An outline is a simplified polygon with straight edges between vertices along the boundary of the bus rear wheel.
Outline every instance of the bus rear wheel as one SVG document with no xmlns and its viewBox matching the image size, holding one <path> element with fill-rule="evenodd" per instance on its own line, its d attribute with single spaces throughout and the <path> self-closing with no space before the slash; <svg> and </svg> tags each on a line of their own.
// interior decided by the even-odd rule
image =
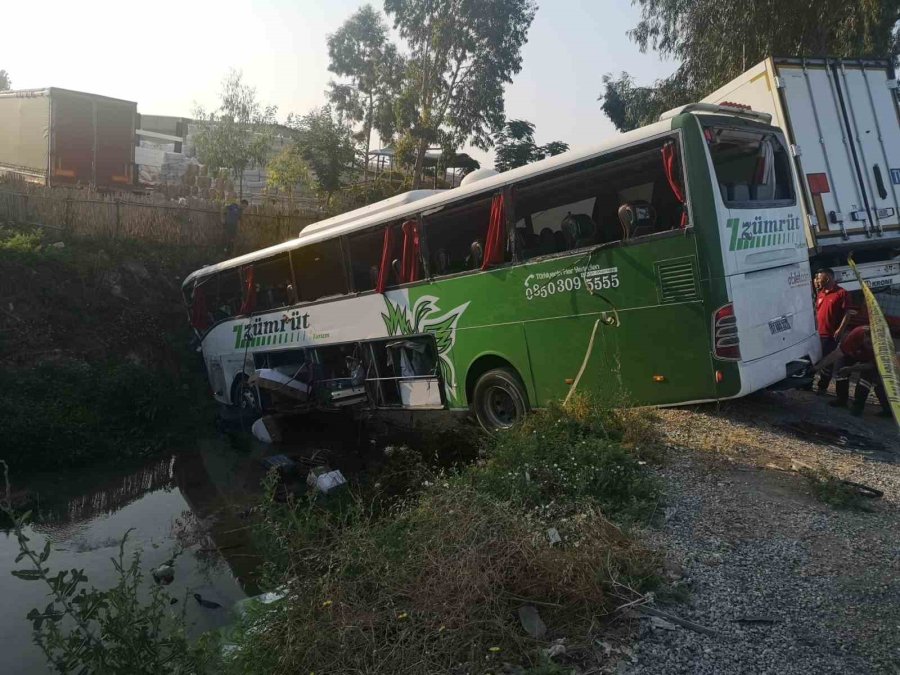
<svg viewBox="0 0 900 675">
<path fill-rule="evenodd" d="M 528 411 L 527 394 L 521 380 L 514 371 L 506 368 L 498 368 L 486 372 L 479 377 L 473 389 L 472 409 L 480 425 L 488 432 L 495 432 L 511 428 L 523 420 Z"/>
</svg>

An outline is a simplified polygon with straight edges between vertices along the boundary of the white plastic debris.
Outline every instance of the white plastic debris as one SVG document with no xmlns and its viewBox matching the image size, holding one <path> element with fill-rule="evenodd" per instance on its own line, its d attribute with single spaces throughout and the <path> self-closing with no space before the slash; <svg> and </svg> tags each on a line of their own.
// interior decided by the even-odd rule
<svg viewBox="0 0 900 675">
<path fill-rule="evenodd" d="M 279 443 L 283 440 L 282 429 L 278 416 L 268 415 L 260 418 L 252 424 L 251 431 L 256 438 L 261 441 L 267 443 Z"/>
<path fill-rule="evenodd" d="M 307 479 L 307 483 L 317 491 L 326 495 L 347 484 L 346 480 L 340 471 L 336 470 L 323 472 L 317 472 L 315 468 L 310 473 Z"/>
<path fill-rule="evenodd" d="M 560 544 L 562 540 L 560 534 L 556 528 L 551 527 L 547 531 L 547 536 L 551 546 L 554 545 Z"/>
<path fill-rule="evenodd" d="M 252 434 L 260 441 L 269 444 L 273 443 L 272 437 L 265 423 L 264 418 L 259 418 L 252 424 L 251 429 Z"/>
</svg>

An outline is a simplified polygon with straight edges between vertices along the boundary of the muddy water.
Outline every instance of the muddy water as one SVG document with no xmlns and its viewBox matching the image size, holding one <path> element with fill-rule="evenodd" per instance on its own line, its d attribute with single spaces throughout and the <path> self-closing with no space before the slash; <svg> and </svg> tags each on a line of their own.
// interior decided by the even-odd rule
<svg viewBox="0 0 900 675">
<path fill-rule="evenodd" d="M 138 466 L 90 469 L 29 477 L 24 486 L 13 481 L 14 492 L 26 491 L 35 515 L 27 533 L 34 548 L 41 551 L 47 538 L 51 541 L 50 570 L 83 568 L 90 584 L 103 589 L 115 584 L 115 574 L 110 558 L 116 554 L 124 532 L 132 528 L 126 546 L 127 553 L 140 548 L 148 587 L 152 582 L 149 571 L 182 550 L 175 563 L 175 580 L 167 589 L 185 605 L 192 635 L 228 624 L 233 603 L 258 591 L 253 574 L 261 561 L 255 550 L 245 513 L 247 505 L 259 500 L 259 482 L 266 472 L 260 460 L 267 455 L 282 453 L 291 455 L 334 454 L 323 444 L 341 445 L 341 454 L 346 454 L 347 440 L 320 427 L 303 442 L 277 447 L 260 445 L 245 433 L 219 435 L 197 441 L 191 450 L 168 454 Z M 0 674 L 49 673 L 43 654 L 31 640 L 31 624 L 24 618 L 30 609 L 47 605 L 46 588 L 42 582 L 18 580 L 8 572 L 21 566 L 13 562 L 19 551 L 14 534 L 0 530 L 0 594 L 3 610 L 0 617 Z M 223 605 L 223 609 L 204 609 L 194 600 L 193 593 Z"/>
</svg>

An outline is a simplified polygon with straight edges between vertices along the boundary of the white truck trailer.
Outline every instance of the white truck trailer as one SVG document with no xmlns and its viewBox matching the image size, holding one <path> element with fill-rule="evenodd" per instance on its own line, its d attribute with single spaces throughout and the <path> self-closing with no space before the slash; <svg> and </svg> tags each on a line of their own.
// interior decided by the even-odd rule
<svg viewBox="0 0 900 675">
<path fill-rule="evenodd" d="M 704 103 L 733 104 L 772 115 L 772 124 L 782 129 L 790 145 L 796 186 L 807 224 L 806 231 L 812 269 L 827 266 L 834 269 L 839 283 L 854 295 L 859 309 L 864 309 L 859 286 L 846 261 L 851 251 L 863 277 L 876 294 L 896 334 L 900 332 L 900 230 L 900 116 L 897 99 L 897 81 L 891 63 L 886 60 L 856 59 L 809 59 L 769 57 L 705 98 Z"/>
</svg>

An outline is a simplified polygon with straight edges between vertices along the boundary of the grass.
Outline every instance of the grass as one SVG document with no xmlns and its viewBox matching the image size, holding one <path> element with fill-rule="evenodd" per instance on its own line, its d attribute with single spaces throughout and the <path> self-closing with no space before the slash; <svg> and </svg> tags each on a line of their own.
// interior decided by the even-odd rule
<svg viewBox="0 0 900 675">
<path fill-rule="evenodd" d="M 522 427 L 487 441 L 482 461 L 460 469 L 429 474 L 419 467 L 403 475 L 388 463 L 385 474 L 373 477 L 367 490 L 284 504 L 266 499 L 263 533 L 273 551 L 268 572 L 271 587 L 285 584 L 290 592 L 284 601 L 252 612 L 232 637 L 238 646 L 227 667 L 234 673 L 344 672 L 387 673 L 459 672 L 488 673 L 508 662 L 533 673 L 568 673 L 571 667 L 547 660 L 542 651 L 547 642 L 530 638 L 519 625 L 517 611 L 523 604 L 535 605 L 548 628 L 547 641 L 558 637 L 587 642 L 605 615 L 658 584 L 659 556 L 640 545 L 613 521 L 628 523 L 651 518 L 659 489 L 629 444 L 641 415 L 608 410 L 581 399 L 576 405 L 538 412 Z M 557 527 L 563 542 L 553 546 L 546 535 L 548 526 Z M 270 480 L 267 493 L 274 496 L 274 482 Z"/>
</svg>

